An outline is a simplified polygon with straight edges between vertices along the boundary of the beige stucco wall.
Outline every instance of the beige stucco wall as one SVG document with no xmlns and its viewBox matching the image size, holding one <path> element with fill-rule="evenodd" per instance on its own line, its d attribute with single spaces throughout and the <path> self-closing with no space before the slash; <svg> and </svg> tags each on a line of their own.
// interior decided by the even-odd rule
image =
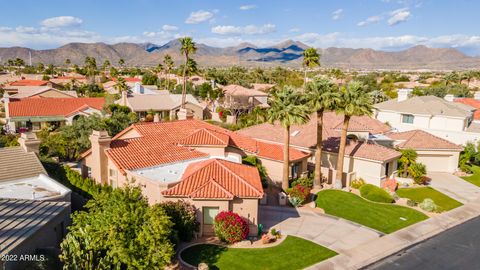
<svg viewBox="0 0 480 270">
<path fill-rule="evenodd" d="M 205 147 L 194 147 L 194 149 L 200 152 L 208 154 L 212 156 L 216 156 L 223 157 L 225 156 L 225 147 L 207 147 L 203 146 Z"/>
<path fill-rule="evenodd" d="M 417 150 L 418 158 L 417 156 L 417 161 L 426 165 L 427 171 L 438 172 L 446 172 L 451 173 L 455 172 L 458 166 L 459 155 L 459 151 L 451 151 L 447 150 L 439 151 L 429 151 Z"/>
<path fill-rule="evenodd" d="M 260 160 L 262 165 L 266 168 L 268 176 L 269 176 L 270 180 L 276 184 L 280 185 L 282 181 L 283 173 L 283 161 L 278 161 L 259 157 L 259 161 Z M 307 158 L 304 159 L 299 161 L 292 162 L 290 163 L 289 174 L 291 173 L 291 168 L 292 164 L 296 163 L 300 163 L 299 174 L 300 174 L 307 171 Z"/>
<path fill-rule="evenodd" d="M 255 236 L 258 232 L 258 207 L 259 199 L 246 199 L 236 198 L 230 202 L 230 210 L 238 214 L 247 220 L 249 225 L 249 231 L 251 236 Z"/>
</svg>

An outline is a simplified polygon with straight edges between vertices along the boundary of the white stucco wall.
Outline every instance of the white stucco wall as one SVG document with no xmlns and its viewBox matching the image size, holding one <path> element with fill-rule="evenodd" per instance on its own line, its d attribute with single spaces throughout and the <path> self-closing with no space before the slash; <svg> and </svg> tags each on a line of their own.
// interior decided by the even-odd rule
<svg viewBox="0 0 480 270">
<path fill-rule="evenodd" d="M 458 165 L 459 155 L 459 151 L 440 150 L 438 151 L 427 151 L 417 150 L 418 158 L 417 156 L 417 161 L 426 165 L 427 171 L 438 172 L 445 172 L 452 173 L 456 171 Z"/>
</svg>

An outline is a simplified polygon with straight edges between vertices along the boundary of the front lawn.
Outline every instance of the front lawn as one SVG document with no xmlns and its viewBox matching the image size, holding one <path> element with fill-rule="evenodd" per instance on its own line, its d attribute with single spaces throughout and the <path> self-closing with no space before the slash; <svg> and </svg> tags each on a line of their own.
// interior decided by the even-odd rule
<svg viewBox="0 0 480 270">
<path fill-rule="evenodd" d="M 337 253 L 324 247 L 298 237 L 288 236 L 285 240 L 277 246 L 265 248 L 229 248 L 211 244 L 201 244 L 190 247 L 184 250 L 180 255 L 183 260 L 193 266 L 197 266 L 202 262 L 207 263 L 211 269 L 303 269 L 321 261 L 337 255 Z"/>
<path fill-rule="evenodd" d="M 423 201 L 424 199 L 429 198 L 433 200 L 437 206 L 439 206 L 442 210 L 447 211 L 458 207 L 463 204 L 459 202 L 436 190 L 430 187 L 422 187 L 420 188 L 399 188 L 396 192 L 399 197 L 406 198 L 410 199 L 419 203 Z"/>
<path fill-rule="evenodd" d="M 461 177 L 465 180 L 475 185 L 480 187 L 480 167 L 478 166 L 473 165 L 471 169 L 473 173 L 471 176 L 465 177 Z"/>
<path fill-rule="evenodd" d="M 428 218 L 427 216 L 420 212 L 410 208 L 396 205 L 377 203 L 368 201 L 354 194 L 348 192 L 337 190 L 325 190 L 317 193 L 316 205 L 324 210 L 328 214 L 340 217 L 369 227 L 385 233 L 390 233 Z"/>
</svg>

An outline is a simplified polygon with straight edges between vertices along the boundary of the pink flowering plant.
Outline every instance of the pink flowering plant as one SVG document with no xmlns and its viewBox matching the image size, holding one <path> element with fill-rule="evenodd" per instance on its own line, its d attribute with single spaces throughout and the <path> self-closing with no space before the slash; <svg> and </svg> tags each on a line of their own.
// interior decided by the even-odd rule
<svg viewBox="0 0 480 270">
<path fill-rule="evenodd" d="M 246 221 L 241 217 L 237 214 L 231 211 L 223 211 L 219 213 L 215 216 L 214 226 L 215 234 L 223 241 L 230 244 L 241 241 L 247 237 L 249 233 L 249 227 Z"/>
<path fill-rule="evenodd" d="M 299 206 L 306 201 L 310 193 L 310 188 L 304 186 L 299 184 L 298 184 L 287 190 L 287 192 L 289 196 L 289 200 L 291 204 L 295 207 Z"/>
</svg>

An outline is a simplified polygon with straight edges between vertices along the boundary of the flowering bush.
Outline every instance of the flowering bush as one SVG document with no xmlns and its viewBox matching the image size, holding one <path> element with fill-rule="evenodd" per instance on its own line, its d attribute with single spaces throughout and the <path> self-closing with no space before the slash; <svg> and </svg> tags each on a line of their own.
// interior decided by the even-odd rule
<svg viewBox="0 0 480 270">
<path fill-rule="evenodd" d="M 246 221 L 237 214 L 231 211 L 221 211 L 215 218 L 214 225 L 214 229 L 215 233 L 221 240 L 230 244 L 241 241 L 247 237 L 249 233 L 249 227 Z"/>
<path fill-rule="evenodd" d="M 295 207 L 296 207 L 302 204 L 307 198 L 310 193 L 310 188 L 309 188 L 298 184 L 293 187 L 287 191 L 289 198 L 290 203 Z"/>
<path fill-rule="evenodd" d="M 176 233 L 179 240 L 186 242 L 191 241 L 194 236 L 195 232 L 198 232 L 200 224 L 196 219 L 196 210 L 195 206 L 183 200 L 173 201 L 163 202 L 159 204 L 165 210 L 166 214 L 170 217 L 172 222 L 174 223 L 173 228 Z"/>
</svg>

